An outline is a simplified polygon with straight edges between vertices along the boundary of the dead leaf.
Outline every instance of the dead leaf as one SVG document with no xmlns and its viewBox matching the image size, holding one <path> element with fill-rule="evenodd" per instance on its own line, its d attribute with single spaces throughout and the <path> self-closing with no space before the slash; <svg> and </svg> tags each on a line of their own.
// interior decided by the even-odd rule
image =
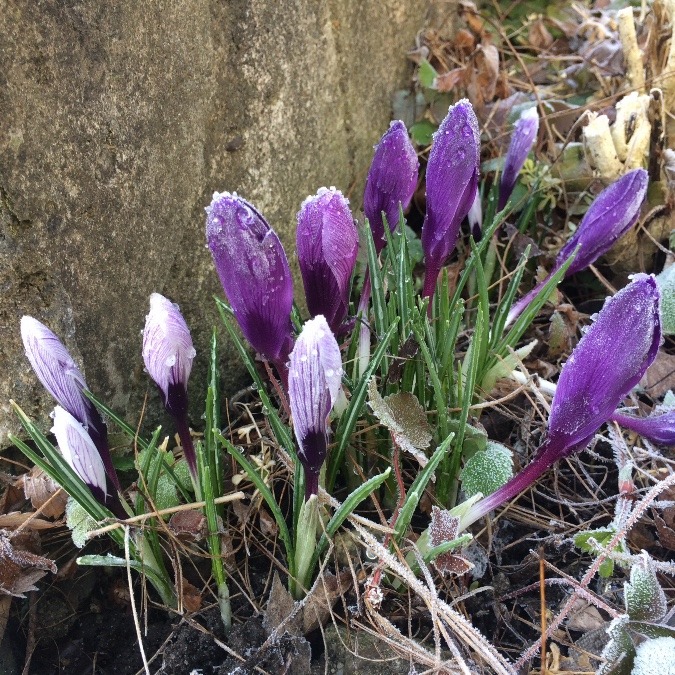
<svg viewBox="0 0 675 675">
<path fill-rule="evenodd" d="M 675 515 L 675 507 L 670 507 L 663 510 L 664 517 L 655 512 L 653 514 L 660 545 L 661 544 L 664 548 L 671 550 L 675 550 L 675 530 L 672 526 Z"/>
<path fill-rule="evenodd" d="M 50 529 L 60 525 L 52 521 L 48 521 L 36 516 L 35 512 L 23 513 L 25 512 L 12 512 L 0 515 L 0 528 L 9 529 L 11 530 L 20 527 L 33 530 L 41 530 Z"/>
<path fill-rule="evenodd" d="M 670 390 L 675 389 L 675 355 L 670 355 L 660 349 L 655 359 L 648 369 L 640 382 L 640 384 L 652 398 L 659 398 Z"/>
<path fill-rule="evenodd" d="M 278 629 L 283 626 L 283 631 L 298 636 L 302 635 L 302 619 L 299 606 L 297 606 L 290 593 L 280 581 L 278 573 L 275 572 L 267 604 L 263 622 L 266 629 L 270 632 Z"/>
<path fill-rule="evenodd" d="M 33 467 L 29 473 L 23 476 L 23 488 L 26 499 L 30 500 L 33 507 L 37 510 L 41 510 L 45 517 L 52 518 L 60 518 L 64 513 L 68 497 L 67 493 L 52 479 L 38 467 Z"/>
<path fill-rule="evenodd" d="M 197 542 L 203 540 L 207 533 L 207 526 L 206 519 L 203 513 L 195 509 L 191 509 L 174 513 L 169 520 L 169 528 L 176 537 L 182 541 Z"/>
<path fill-rule="evenodd" d="M 432 548 L 457 538 L 460 520 L 458 517 L 454 516 L 449 511 L 433 506 L 432 511 L 431 522 L 429 527 L 430 541 Z M 444 574 L 462 575 L 472 570 L 474 566 L 471 562 L 460 556 L 450 552 L 447 552 L 435 557 L 434 564 L 439 571 Z"/>
<path fill-rule="evenodd" d="M 199 611 L 202 606 L 202 596 L 198 589 L 192 584 L 183 578 L 181 586 L 181 597 L 184 608 L 189 612 L 193 613 Z"/>
<path fill-rule="evenodd" d="M 581 598 L 577 598 L 574 603 L 572 611 L 567 620 L 567 627 L 572 630 L 587 632 L 598 629 L 605 626 L 605 622 L 596 607 L 590 604 Z"/>
<path fill-rule="evenodd" d="M 442 93 L 449 92 L 456 88 L 459 84 L 464 82 L 467 76 L 466 68 L 460 67 L 439 75 L 436 79 L 436 90 Z"/>
<path fill-rule="evenodd" d="M 49 571 L 56 574 L 58 569 L 53 561 L 26 550 L 21 546 L 31 540 L 25 535 L 11 539 L 11 533 L 3 529 L 0 533 L 0 593 L 16 597 L 25 597 L 25 593 L 36 589 L 35 583 Z"/>
<path fill-rule="evenodd" d="M 349 590 L 353 580 L 351 572 L 344 572 L 338 576 L 328 573 L 324 574 L 314 588 L 312 593 L 305 599 L 302 613 L 303 619 L 303 630 L 305 635 L 319 627 L 325 625 L 331 615 L 332 609 L 337 599 Z"/>
<path fill-rule="evenodd" d="M 472 53 L 476 45 L 476 40 L 473 34 L 467 29 L 462 28 L 457 31 L 454 40 L 454 48 L 468 55 L 468 54 Z"/>
<path fill-rule="evenodd" d="M 537 18 L 530 26 L 528 34 L 528 41 L 532 47 L 538 50 L 546 50 L 552 46 L 554 39 L 541 18 Z"/>
<path fill-rule="evenodd" d="M 265 535 L 274 538 L 278 535 L 278 527 L 274 518 L 266 509 L 261 507 L 259 511 L 259 521 L 261 532 Z"/>
<path fill-rule="evenodd" d="M 499 71 L 499 53 L 495 46 L 489 45 L 479 46 L 472 56 L 472 69 L 467 87 L 467 94 L 475 109 L 483 109 L 487 103 L 491 102 L 495 95 Z"/>
</svg>

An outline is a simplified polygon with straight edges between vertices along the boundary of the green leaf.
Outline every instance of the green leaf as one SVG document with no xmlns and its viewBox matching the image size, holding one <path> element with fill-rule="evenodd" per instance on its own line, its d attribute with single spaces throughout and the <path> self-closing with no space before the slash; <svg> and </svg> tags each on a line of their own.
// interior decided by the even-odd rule
<svg viewBox="0 0 675 675">
<path fill-rule="evenodd" d="M 410 134 L 413 141 L 416 145 L 422 146 L 426 146 L 430 145 L 433 139 L 433 135 L 439 127 L 436 124 L 426 119 L 420 120 L 422 121 L 417 122 L 410 127 Z"/>
<path fill-rule="evenodd" d="M 418 69 L 418 79 L 421 86 L 427 88 L 435 88 L 435 85 L 438 73 L 428 60 L 422 59 Z"/>
<path fill-rule="evenodd" d="M 513 460 L 511 451 L 502 444 L 492 441 L 488 441 L 485 450 L 477 452 L 466 462 L 461 474 L 462 487 L 468 498 L 480 493 L 486 496 L 494 492 L 511 478 L 513 474 Z"/>
<path fill-rule="evenodd" d="M 99 527 L 99 523 L 91 517 L 81 505 L 70 496 L 67 502 L 65 514 L 66 518 L 66 523 L 71 532 L 73 542 L 77 548 L 82 548 L 89 541 L 89 533 L 95 530 Z"/>
<path fill-rule="evenodd" d="M 658 275 L 656 278 L 661 294 L 661 316 L 663 333 L 668 335 L 675 334 L 675 265 L 671 265 Z"/>
<path fill-rule="evenodd" d="M 657 579 L 653 564 L 649 556 L 645 551 L 631 567 L 630 580 L 624 584 L 624 597 L 626 610 L 632 620 L 639 621 L 656 622 L 663 618 L 667 610 L 667 598 Z"/>
</svg>

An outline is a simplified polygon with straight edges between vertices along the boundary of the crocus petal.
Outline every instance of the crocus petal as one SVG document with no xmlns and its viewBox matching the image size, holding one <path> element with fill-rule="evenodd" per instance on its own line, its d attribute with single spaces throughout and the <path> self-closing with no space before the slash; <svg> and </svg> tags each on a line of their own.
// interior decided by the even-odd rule
<svg viewBox="0 0 675 675">
<path fill-rule="evenodd" d="M 292 344 L 292 330 L 290 318 L 293 298 L 293 287 L 287 258 L 279 238 L 262 216 L 252 205 L 235 194 L 225 193 L 215 193 L 211 205 L 206 209 L 207 215 L 206 233 L 208 246 L 212 254 L 217 272 L 226 295 L 243 334 L 256 351 L 268 360 L 277 363 L 285 362 Z"/>
<path fill-rule="evenodd" d="M 158 293 L 153 293 L 150 298 L 150 310 L 147 316 L 143 336 L 143 359 L 148 372 L 162 392 L 165 404 L 175 414 L 181 414 L 187 402 L 186 396 L 188 380 L 196 352 L 193 345 L 189 329 L 177 305 Z"/>
<path fill-rule="evenodd" d="M 636 432 L 648 440 L 660 444 L 670 446 L 675 445 L 675 410 L 671 410 L 664 413 L 650 415 L 644 418 L 640 418 L 635 416 L 617 411 L 613 414 L 611 419 L 616 422 L 621 426 Z"/>
<path fill-rule="evenodd" d="M 335 402 L 341 385 L 342 367 L 339 346 L 324 317 L 320 315 L 306 322 L 290 355 L 289 376 L 289 398 L 295 433 L 299 446 L 299 457 L 305 470 L 306 478 L 306 498 L 317 493 L 319 472 L 326 456 L 328 427 L 328 416 Z"/>
<path fill-rule="evenodd" d="M 480 193 L 477 191 L 472 205 L 467 215 L 467 216 L 471 230 L 471 234 L 476 242 L 480 241 L 482 234 L 482 220 L 483 222 L 482 206 L 480 198 Z"/>
<path fill-rule="evenodd" d="M 474 202 L 478 184 L 479 168 L 479 130 L 477 118 L 469 101 L 464 98 L 451 108 L 434 136 L 434 141 L 429 157 L 426 175 L 426 211 L 421 238 L 425 255 L 426 273 L 423 293 L 425 297 L 433 295 L 438 274 L 455 247 L 461 223 Z"/>
<path fill-rule="evenodd" d="M 399 205 L 405 210 L 409 205 L 415 190 L 418 178 L 419 162 L 414 148 L 410 140 L 404 122 L 394 121 L 376 146 L 374 155 L 366 181 L 363 206 L 365 214 L 369 222 L 377 252 L 381 251 L 386 243 L 382 214 L 384 212 L 389 226 L 392 231 L 397 225 L 399 218 Z"/>
<path fill-rule="evenodd" d="M 579 247 L 575 257 L 565 273 L 565 278 L 582 270 L 594 263 L 614 245 L 638 220 L 641 205 L 646 195 L 648 182 L 648 173 L 642 169 L 637 169 L 626 174 L 601 192 L 593 201 L 574 234 L 558 253 L 555 265 L 548 276 L 514 304 L 508 314 L 506 325 L 510 325 L 524 310 L 539 292 L 549 279 Z"/>
<path fill-rule="evenodd" d="M 580 245 L 579 251 L 565 274 L 569 276 L 589 266 L 610 249 L 616 241 L 628 231 L 637 222 L 642 204 L 646 195 L 648 183 L 648 173 L 643 169 L 636 169 L 624 175 L 601 192 L 591 204 L 574 234 L 560 251 L 556 259 L 556 269 L 562 265 Z"/>
<path fill-rule="evenodd" d="M 106 501 L 106 475 L 104 466 L 98 451 L 93 441 L 81 423 L 61 406 L 57 406 L 54 411 L 54 424 L 51 431 L 56 438 L 59 449 L 65 460 L 79 477 L 90 489 L 95 498 L 104 505 Z"/>
<path fill-rule="evenodd" d="M 515 125 L 505 160 L 504 168 L 501 176 L 499 193 L 498 210 L 503 209 L 514 189 L 518 175 L 536 139 L 539 126 L 539 118 L 536 107 L 531 107 L 523 112 Z"/>
<path fill-rule="evenodd" d="M 352 272 L 356 261 L 359 236 L 346 198 L 335 188 L 320 188 L 316 195 L 305 199 L 297 216 L 297 231 L 296 235 L 298 256 L 308 308 L 312 316 L 323 315 L 335 333 L 347 315 Z"/>
<path fill-rule="evenodd" d="M 654 275 L 637 274 L 631 283 L 606 302 L 596 319 L 588 328 L 562 369 L 551 406 L 548 434 L 530 464 L 498 490 L 473 506 L 462 518 L 462 529 L 524 490 L 557 461 L 585 448 L 599 428 L 612 417 L 618 405 L 637 384 L 655 357 L 661 342 L 659 303 L 660 296 Z"/>
<path fill-rule="evenodd" d="M 88 427 L 92 425 L 94 421 L 92 412 L 95 407 L 82 393 L 87 387 L 84 377 L 67 350 L 54 333 L 39 321 L 29 316 L 23 316 L 21 320 L 21 334 L 27 357 L 39 380 L 57 402 L 83 424 Z"/>
</svg>

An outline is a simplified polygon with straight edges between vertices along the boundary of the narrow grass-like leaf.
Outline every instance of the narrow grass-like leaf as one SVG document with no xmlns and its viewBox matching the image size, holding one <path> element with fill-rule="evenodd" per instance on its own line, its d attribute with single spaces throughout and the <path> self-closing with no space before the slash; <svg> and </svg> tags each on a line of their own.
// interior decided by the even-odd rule
<svg viewBox="0 0 675 675">
<path fill-rule="evenodd" d="M 472 534 L 466 533 L 453 540 L 445 542 L 435 547 L 430 548 L 423 556 L 423 559 L 426 564 L 430 564 L 440 555 L 450 552 L 467 544 L 473 539 Z"/>
<path fill-rule="evenodd" d="M 387 332 L 389 325 L 383 283 L 383 273 L 380 266 L 376 249 L 371 229 L 367 221 L 364 230 L 366 239 L 368 259 L 368 265 L 371 287 L 371 300 L 373 311 L 376 335 L 380 336 Z M 389 228 L 385 226 L 385 231 Z"/>
</svg>

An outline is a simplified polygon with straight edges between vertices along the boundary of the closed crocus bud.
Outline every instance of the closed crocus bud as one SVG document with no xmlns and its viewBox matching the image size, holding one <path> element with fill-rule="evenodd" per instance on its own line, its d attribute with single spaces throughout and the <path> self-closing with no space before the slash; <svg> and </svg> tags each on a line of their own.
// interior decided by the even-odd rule
<svg viewBox="0 0 675 675">
<path fill-rule="evenodd" d="M 327 453 L 328 431 L 328 417 L 337 397 L 341 385 L 342 367 L 339 346 L 324 317 L 320 315 L 306 322 L 290 356 L 289 375 L 289 399 L 295 433 L 299 447 L 298 455 L 305 471 L 306 499 L 318 493 L 319 474 Z"/>
<path fill-rule="evenodd" d="M 643 437 L 650 441 L 663 445 L 671 446 L 675 445 L 675 410 L 668 410 L 667 412 L 655 413 L 646 417 L 642 418 L 629 414 L 618 411 L 613 414 L 611 419 L 618 424 L 639 434 Z"/>
<path fill-rule="evenodd" d="M 305 199 L 297 216 L 297 252 L 308 308 L 312 316 L 324 315 L 332 331 L 336 332 L 347 315 L 352 274 L 357 257 L 359 236 L 348 203 L 340 191 L 333 188 L 320 188 L 316 195 Z"/>
<path fill-rule="evenodd" d="M 85 427 L 97 447 L 106 468 L 107 473 L 116 489 L 120 491 L 120 484 L 113 466 L 108 444 L 106 427 L 96 407 L 83 393 L 88 387 L 82 374 L 66 348 L 52 331 L 39 321 L 28 315 L 21 318 L 21 334 L 27 358 L 39 380 L 60 406 L 66 410 Z"/>
<path fill-rule="evenodd" d="M 517 178 L 530 151 L 536 139 L 539 126 L 539 118 L 536 107 L 531 107 L 523 112 L 515 125 L 506 157 L 500 182 L 498 208 L 500 212 L 505 206 L 515 186 Z"/>
<path fill-rule="evenodd" d="M 166 409 L 174 417 L 187 462 L 194 476 L 196 476 L 196 459 L 188 425 L 188 409 L 187 384 L 196 352 L 193 345 L 189 329 L 177 305 L 158 293 L 153 293 L 150 298 L 150 310 L 147 316 L 143 336 L 143 347 L 142 352 L 146 370 L 160 389 Z"/>
<path fill-rule="evenodd" d="M 648 188 L 648 173 L 643 169 L 636 169 L 624 175 L 601 192 L 591 204 L 573 235 L 558 253 L 555 264 L 550 274 L 531 291 L 513 305 L 507 318 L 507 325 L 513 322 L 529 304 L 553 274 L 578 250 L 572 262 L 564 274 L 567 277 L 586 268 L 594 263 L 604 254 L 627 232 L 636 224 Z"/>
<path fill-rule="evenodd" d="M 612 418 L 618 405 L 638 383 L 655 357 L 661 342 L 661 332 L 659 308 L 659 292 L 654 276 L 638 274 L 631 283 L 606 302 L 596 319 L 588 328 L 562 369 L 552 402 L 547 436 L 529 465 L 497 491 L 474 505 L 462 519 L 462 526 L 466 526 L 524 490 L 557 461 L 585 448 L 602 425 Z"/>
<path fill-rule="evenodd" d="M 451 108 L 435 134 L 426 172 L 426 212 L 421 237 L 426 266 L 423 296 L 432 298 L 440 270 L 454 250 L 462 221 L 468 213 L 474 201 L 477 190 L 479 173 L 480 138 L 477 118 L 469 101 L 464 98 Z"/>
<path fill-rule="evenodd" d="M 366 181 L 363 206 L 371 228 L 376 249 L 379 254 L 386 244 L 382 213 L 384 212 L 389 228 L 393 231 L 399 221 L 399 208 L 407 209 L 414 193 L 418 178 L 419 162 L 414 148 L 409 138 L 405 124 L 401 121 L 394 121 L 376 146 L 373 158 Z"/>
<path fill-rule="evenodd" d="M 259 212 L 249 203 L 234 193 L 215 193 L 211 204 L 207 209 L 206 236 L 219 278 L 234 314 L 246 339 L 260 355 L 285 373 L 285 364 L 292 346 L 292 329 L 290 317 L 293 299 L 293 286 L 287 258 L 279 238 Z"/>
<path fill-rule="evenodd" d="M 61 406 L 57 406 L 54 411 L 52 432 L 56 438 L 59 449 L 65 460 L 82 481 L 87 485 L 96 499 L 102 504 L 106 504 L 107 497 L 105 468 L 96 446 L 84 427 L 77 419 Z"/>
</svg>

